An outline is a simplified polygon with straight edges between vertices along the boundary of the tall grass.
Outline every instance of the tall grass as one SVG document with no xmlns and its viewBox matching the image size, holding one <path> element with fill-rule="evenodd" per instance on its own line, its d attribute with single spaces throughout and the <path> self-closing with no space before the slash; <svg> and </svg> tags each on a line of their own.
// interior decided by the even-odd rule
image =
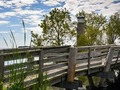
<svg viewBox="0 0 120 90">
<path fill-rule="evenodd" d="M 7 42 L 3 35 L 1 33 L 1 37 L 2 36 L 5 43 L 7 47 L 9 47 Z"/>
<path fill-rule="evenodd" d="M 31 70 L 32 69 L 28 69 L 28 64 L 29 64 L 28 60 L 26 64 L 24 60 L 26 59 L 24 58 L 28 58 L 31 57 L 32 58 L 30 54 L 27 52 L 26 53 L 23 58 L 22 54 L 21 56 L 19 52 L 20 51 L 15 51 L 17 52 L 14 52 L 13 56 L 9 58 L 10 57 L 6 57 L 10 59 L 10 60 L 15 58 L 17 59 L 13 60 L 13 63 L 9 69 L 10 72 L 9 77 L 9 84 L 7 88 L 7 90 L 25 90 L 24 84 L 24 80 L 26 79 L 29 74 L 29 73 Z M 20 61 L 16 61 L 19 60 L 16 58 L 21 58 Z"/>
<path fill-rule="evenodd" d="M 2 77 L 0 74 L 0 90 L 3 90 L 3 86 Z"/>
<path fill-rule="evenodd" d="M 26 44 L 26 32 L 24 20 L 22 20 L 22 24 L 24 29 L 24 47 Z"/>
<path fill-rule="evenodd" d="M 9 59 L 9 60 L 13 60 L 13 65 L 11 65 L 11 67 L 9 69 L 10 72 L 8 78 L 9 76 L 9 80 L 8 85 L 5 90 L 25 90 L 24 83 L 24 81 L 29 74 L 29 72 L 32 70 L 30 69 L 26 71 L 24 68 L 25 66 L 24 60 L 24 56 L 23 58 L 19 53 L 18 55 L 19 51 L 17 48 L 17 45 L 15 37 L 13 32 L 10 28 L 10 39 L 12 46 L 13 49 L 15 47 L 16 49 L 12 57 L 5 57 Z M 44 74 L 40 76 L 41 80 L 40 82 L 39 80 L 35 83 L 38 83 L 34 85 L 32 90 L 51 90 L 47 87 L 50 86 L 49 82 L 47 80 L 47 73 L 44 73 Z M 24 47 L 26 44 L 26 32 L 24 20 L 22 20 L 22 24 L 24 29 Z M 3 88 L 3 83 L 1 77 L 0 79 L 0 90 L 4 89 Z M 24 55 L 25 57 L 30 58 L 30 57 L 33 58 L 33 56 L 31 56 L 26 50 L 26 55 Z M 22 58 L 21 62 L 18 63 L 17 60 L 18 59 L 14 60 L 12 59 L 16 58 L 20 58 L 21 56 Z M 5 39 L 3 35 L 2 36 L 4 41 L 9 48 L 9 46 L 7 40 Z M 27 63 L 29 64 L 28 60 Z M 17 70 L 16 68 L 17 66 Z"/>
<path fill-rule="evenodd" d="M 10 36 L 12 41 L 13 39 L 13 45 L 15 44 L 16 49 L 17 47 L 17 45 L 15 37 L 11 29 L 10 30 Z M 13 46 L 13 47 L 14 47 L 15 46 Z"/>
<path fill-rule="evenodd" d="M 24 80 L 26 77 L 27 76 L 23 68 L 23 64 L 21 61 L 21 65 L 20 63 L 19 67 L 14 59 L 14 64 L 12 65 L 10 69 L 9 80 L 9 87 L 8 85 L 7 90 L 24 90 L 24 85 L 23 84 Z M 16 71 L 16 66 L 18 68 Z"/>
</svg>

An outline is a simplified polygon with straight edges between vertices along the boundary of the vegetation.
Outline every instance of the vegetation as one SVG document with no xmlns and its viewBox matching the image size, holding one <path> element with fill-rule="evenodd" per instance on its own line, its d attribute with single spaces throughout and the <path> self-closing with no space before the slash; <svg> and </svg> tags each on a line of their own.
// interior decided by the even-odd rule
<svg viewBox="0 0 120 90">
<path fill-rule="evenodd" d="M 27 66 L 32 62 L 29 60 L 26 61 L 28 62 L 25 62 L 25 59 L 32 59 L 32 60 L 34 59 L 29 52 L 25 51 L 26 53 L 25 52 L 24 56 L 22 56 L 17 47 L 16 39 L 15 39 L 14 34 L 11 29 L 10 32 L 10 39 L 12 46 L 12 48 L 16 48 L 12 55 L 9 57 L 4 57 L 4 59 L 6 59 L 10 60 L 10 64 L 8 60 L 7 64 L 9 64 L 6 66 L 9 66 L 8 73 L 9 74 L 5 74 L 4 77 L 4 78 L 8 78 L 8 82 L 7 83 L 3 83 L 2 80 L 3 79 L 1 75 L 0 76 L 0 90 L 28 90 L 25 87 L 24 82 L 27 77 L 32 78 L 32 76 L 30 77 L 29 73 L 32 71 L 32 68 L 30 68 Z M 47 73 L 43 74 L 39 77 L 42 78 L 40 82 L 39 79 L 37 80 L 35 85 L 33 85 L 33 90 L 53 90 L 51 89 L 53 88 L 49 89 L 50 85 L 48 81 L 47 80 Z M 24 21 L 22 21 L 24 29 L 24 47 L 26 44 L 26 34 Z M 8 46 L 8 43 L 4 37 L 3 38 L 3 39 L 7 46 Z M 25 70 L 27 69 L 25 69 L 26 67 L 30 69 Z M 32 63 L 33 65 L 34 67 L 34 63 Z M 38 78 L 38 76 L 35 77 Z M 12 61 L 12 65 L 11 63 Z M 38 75 L 38 72 L 37 73 Z"/>
<path fill-rule="evenodd" d="M 9 80 L 9 84 L 7 88 L 7 90 L 23 90 L 24 89 L 24 85 L 23 84 L 24 80 L 27 76 L 26 73 L 28 72 L 25 72 L 24 68 L 23 70 L 23 60 L 20 62 L 19 67 L 17 64 L 19 63 L 16 63 L 16 60 L 13 60 L 13 64 L 14 63 L 10 68 L 9 71 L 10 69 Z M 13 57 L 13 58 L 17 57 L 15 56 L 17 54 L 14 54 Z M 16 67 L 18 67 L 18 70 L 16 70 Z M 16 56 L 19 57 L 21 56 L 19 55 Z"/>
<path fill-rule="evenodd" d="M 3 83 L 1 79 L 0 80 L 0 90 L 3 90 Z"/>
<path fill-rule="evenodd" d="M 22 24 L 24 29 L 24 47 L 26 44 L 26 32 L 24 20 L 22 20 Z"/>
<path fill-rule="evenodd" d="M 33 34 L 32 32 L 32 35 L 34 39 L 32 40 L 33 44 L 37 46 L 41 44 L 41 40 L 40 42 L 41 39 L 42 41 L 44 44 L 44 45 L 48 45 L 59 46 L 63 45 L 67 42 L 71 40 L 71 39 L 75 34 L 75 30 L 70 28 L 71 23 L 71 19 L 70 14 L 66 9 L 61 9 L 63 10 L 57 9 L 56 8 L 52 10 L 49 14 L 50 15 L 46 15 L 44 16 L 44 20 L 42 20 L 42 22 L 39 26 L 43 29 L 42 36 L 39 37 L 38 34 Z M 35 41 L 39 40 L 38 42 Z"/>
<path fill-rule="evenodd" d="M 88 76 L 80 76 L 78 77 L 80 81 L 81 80 L 83 85 L 88 86 L 89 86 L 89 81 L 87 77 Z M 100 81 L 100 77 L 96 77 L 94 76 L 92 77 L 94 85 L 97 87 L 98 87 Z"/>
<path fill-rule="evenodd" d="M 81 12 L 80 12 L 75 16 L 84 16 L 85 18 L 85 29 L 84 33 L 80 35 L 78 42 L 79 47 L 80 46 L 91 45 L 95 45 L 110 44 L 114 44 L 115 39 L 117 39 L 120 35 L 120 13 L 117 13 L 111 16 L 109 20 L 107 20 L 107 18 L 101 14 L 100 15 L 93 12 L 91 13 L 87 13 L 83 11 Z M 43 40 L 43 41 L 48 43 L 46 44 L 59 46 L 65 44 L 63 43 L 67 43 L 65 39 L 66 37 L 63 38 L 63 36 L 67 35 L 71 35 L 72 38 L 75 37 L 76 33 L 75 32 L 75 27 L 70 30 L 71 29 L 69 22 L 70 23 L 72 23 L 70 19 L 70 16 L 68 11 L 67 10 L 67 15 L 69 15 L 69 18 L 66 18 L 70 21 L 68 22 L 67 22 L 67 27 L 63 27 L 66 26 L 64 23 L 65 18 L 62 18 L 63 15 L 61 16 L 62 13 L 66 13 L 58 9 L 53 9 L 50 13 L 49 15 L 46 15 L 40 26 L 43 30 L 43 36 L 38 36 L 38 34 L 36 34 L 36 37 L 34 36 L 35 41 L 38 42 L 37 40 Z M 88 81 L 86 77 L 82 76 L 79 76 L 80 80 L 82 80 L 85 85 L 87 84 L 88 86 Z M 94 77 L 93 77 L 95 85 L 97 86 L 99 82 L 100 78 Z M 41 41 L 38 41 L 40 42 L 39 46 L 41 43 Z M 68 32 L 65 31 L 69 30 Z M 38 44 L 33 43 L 36 45 Z"/>
<path fill-rule="evenodd" d="M 32 39 L 31 40 L 32 45 L 30 46 L 37 46 L 35 47 L 42 46 L 42 37 L 39 35 L 35 33 L 31 32 Z"/>
<path fill-rule="evenodd" d="M 116 39 L 120 37 L 120 13 L 119 12 L 117 13 L 113 14 L 115 15 L 110 16 L 110 19 L 106 26 L 107 42 L 109 44 L 113 44 Z"/>
<path fill-rule="evenodd" d="M 76 38 L 76 32 L 75 30 L 77 25 L 76 22 L 72 22 L 71 20 L 70 13 L 65 9 L 63 9 L 61 10 L 56 8 L 51 11 L 50 11 L 49 15 L 45 15 L 43 21 L 42 19 L 42 23 L 38 25 L 43 29 L 43 30 L 41 35 L 37 34 L 36 34 L 32 32 L 32 45 L 36 46 L 47 45 L 47 46 L 49 45 L 58 46 L 66 44 L 68 41 L 74 38 Z M 78 44 L 79 46 L 92 45 L 112 44 L 114 44 L 115 39 L 119 38 L 120 34 L 120 14 L 119 12 L 114 14 L 115 15 L 110 16 L 110 19 L 108 19 L 104 16 L 101 14 L 97 14 L 93 12 L 91 13 L 87 13 L 83 11 L 77 14 L 76 17 L 79 16 L 84 16 L 85 18 L 85 30 L 83 34 L 79 36 Z"/>
<path fill-rule="evenodd" d="M 70 13 L 65 9 L 58 9 L 54 8 L 49 14 L 50 15 L 45 15 L 43 21 L 42 19 L 42 23 L 39 25 L 43 30 L 41 35 L 31 32 L 32 36 L 32 37 L 31 41 L 33 46 L 51 45 L 56 46 L 60 46 L 65 44 L 73 38 L 77 37 L 76 36 L 76 34 L 75 27 L 71 27 L 72 22 L 71 20 Z M 107 21 L 106 17 L 102 15 L 97 14 L 93 12 L 91 13 L 87 13 L 83 11 L 81 12 L 80 12 L 75 16 L 84 16 L 85 18 L 85 30 L 84 32 L 79 38 L 78 44 L 79 46 L 105 44 L 113 44 L 116 39 L 120 37 L 120 13 L 116 13 L 113 15 L 109 17 L 111 18 Z M 9 81 L 9 85 L 7 88 L 7 90 L 23 90 L 24 88 L 24 87 L 23 83 L 29 71 L 27 72 L 23 70 L 22 62 L 21 61 L 18 72 L 14 71 L 16 66 L 11 67 L 10 70 L 10 75 L 8 76 L 12 77 Z M 34 86 L 34 90 L 47 90 L 49 85 L 48 81 L 47 80 L 47 75 L 48 74 L 40 76 L 42 77 L 41 81 L 38 81 L 36 85 Z M 10 41 L 13 47 L 17 48 L 17 44 L 13 33 L 11 29 L 10 31 L 10 35 L 11 39 Z M 26 35 L 25 24 L 23 20 L 22 20 L 24 31 L 24 47 L 26 44 Z M 85 84 L 88 83 L 86 77 L 81 77 L 83 76 L 79 77 Z M 3 85 L 4 87 L 1 77 L 0 79 L 0 89 L 3 89 Z M 95 77 L 94 80 L 96 84 L 97 84 L 99 80 L 100 79 Z M 4 37 L 3 36 L 3 39 L 5 42 L 8 47 L 8 44 Z M 15 58 L 16 53 L 15 53 L 13 58 Z M 17 55 L 18 57 L 21 55 Z M 19 71 L 19 76 L 18 74 Z"/>
<path fill-rule="evenodd" d="M 96 45 L 100 44 L 103 44 L 102 39 L 103 32 L 106 21 L 106 18 L 102 15 L 97 14 L 93 12 L 91 13 L 87 13 L 83 11 L 81 12 L 80 12 L 75 16 L 84 16 L 85 18 L 85 30 L 83 34 L 83 36 L 82 34 L 79 38 L 78 45 L 81 46 L 87 45 L 91 45 L 98 44 Z"/>
</svg>

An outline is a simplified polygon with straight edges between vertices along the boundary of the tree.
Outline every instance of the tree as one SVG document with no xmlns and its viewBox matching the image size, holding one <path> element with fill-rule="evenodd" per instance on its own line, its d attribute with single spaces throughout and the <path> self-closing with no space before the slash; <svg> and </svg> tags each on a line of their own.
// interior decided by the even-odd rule
<svg viewBox="0 0 120 90">
<path fill-rule="evenodd" d="M 31 32 L 31 36 L 32 36 L 31 40 L 32 46 L 36 46 L 34 47 L 38 46 L 42 46 L 42 37 L 39 35 L 35 33 Z"/>
<path fill-rule="evenodd" d="M 44 43 L 48 44 L 46 45 L 51 45 L 58 46 L 63 45 L 71 39 L 75 34 L 75 30 L 70 28 L 71 20 L 70 13 L 65 9 L 61 9 L 61 10 L 56 8 L 52 10 L 49 14 L 50 15 L 45 15 L 44 17 L 44 21 L 43 19 L 41 24 L 40 25 L 40 26 L 43 30 L 43 39 Z"/>
<path fill-rule="evenodd" d="M 109 22 L 107 23 L 106 28 L 107 42 L 109 44 L 114 44 L 114 42 L 119 36 L 120 38 L 120 13 L 115 13 L 114 15 L 110 16 Z"/>
<path fill-rule="evenodd" d="M 106 22 L 106 19 L 102 14 L 100 15 L 93 12 L 91 13 L 86 13 L 83 11 L 81 12 L 80 12 L 75 16 L 84 16 L 85 18 L 85 29 L 84 34 L 79 37 L 79 42 L 78 42 L 80 46 L 83 45 L 90 45 L 99 44 L 103 44 L 102 39 L 103 35 L 102 37 L 104 27 Z M 84 42 L 83 40 L 84 37 Z"/>
</svg>

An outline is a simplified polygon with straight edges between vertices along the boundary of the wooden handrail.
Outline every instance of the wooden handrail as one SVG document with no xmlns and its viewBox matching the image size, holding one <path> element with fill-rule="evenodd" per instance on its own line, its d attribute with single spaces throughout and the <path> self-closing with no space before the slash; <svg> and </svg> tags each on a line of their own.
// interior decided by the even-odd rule
<svg viewBox="0 0 120 90">
<path fill-rule="evenodd" d="M 0 75 L 2 75 L 3 81 L 5 77 L 6 82 L 9 78 L 8 75 L 10 72 L 9 67 L 13 66 L 14 65 L 19 66 L 17 65 L 21 64 L 20 62 L 18 63 L 13 63 L 10 65 L 6 65 L 5 67 L 5 62 L 9 62 L 14 61 L 21 59 L 26 59 L 26 61 L 22 63 L 25 64 L 21 67 L 26 71 L 32 70 L 30 72 L 34 73 L 32 74 L 28 75 L 34 78 L 28 81 L 25 80 L 26 86 L 27 84 L 28 83 L 32 83 L 34 80 L 34 84 L 38 78 L 40 82 L 41 80 L 41 75 L 43 75 L 43 73 L 47 72 L 49 81 L 50 80 L 52 80 L 55 78 L 59 78 L 58 82 L 59 81 L 61 80 L 60 77 L 62 77 L 66 75 L 68 76 L 67 79 L 69 82 L 73 82 L 74 80 L 75 74 L 79 72 L 84 72 L 87 74 L 91 74 L 92 73 L 91 70 L 95 68 L 95 69 L 99 67 L 104 67 L 102 64 L 102 59 L 105 59 L 105 57 L 107 61 L 111 60 L 111 61 L 106 63 L 110 63 L 113 62 L 112 60 L 114 56 L 113 48 L 115 51 L 119 51 L 120 50 L 120 46 L 106 45 L 108 46 L 102 45 L 104 46 L 97 45 L 99 46 L 89 46 L 73 47 L 67 46 L 49 47 L 34 48 L 20 49 L 17 51 L 10 49 L 8 51 L 6 50 L 0 51 L 3 53 L 0 53 Z M 106 68 L 103 70 L 106 72 L 108 72 L 111 66 L 106 64 Z M 18 67 L 17 67 L 13 69 L 16 70 L 17 74 L 19 75 Z M 20 57 L 16 57 L 15 54 L 20 54 Z M 37 77 L 33 77 L 33 76 L 37 74 L 39 76 Z M 36 56 L 39 59 L 35 60 Z M 30 55 L 30 56 L 28 55 L 29 53 Z M 5 58 L 7 57 L 8 59 Z M 87 72 L 88 70 L 88 73 L 86 73 Z M 118 54 L 117 56 L 119 56 Z"/>
</svg>

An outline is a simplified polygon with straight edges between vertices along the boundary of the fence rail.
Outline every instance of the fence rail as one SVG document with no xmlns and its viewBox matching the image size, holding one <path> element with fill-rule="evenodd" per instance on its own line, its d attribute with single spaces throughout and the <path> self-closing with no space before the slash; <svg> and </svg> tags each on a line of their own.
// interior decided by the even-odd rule
<svg viewBox="0 0 120 90">
<path fill-rule="evenodd" d="M 64 75 L 64 77 L 66 76 L 68 77 L 68 81 L 73 81 L 75 76 L 77 75 L 81 75 L 82 74 L 81 72 L 87 71 L 87 74 L 93 73 L 92 69 L 100 68 L 105 66 L 106 60 L 106 56 L 107 58 L 109 50 L 111 47 L 114 51 L 112 62 L 116 67 L 118 63 L 120 63 L 119 57 L 120 51 L 120 46 L 113 46 L 107 45 L 109 46 L 90 46 L 72 47 L 68 46 L 52 47 L 43 47 L 35 48 L 17 49 L 8 49 L 0 50 L 0 71 L 1 79 L 4 83 L 8 83 L 11 80 L 15 79 L 15 77 L 17 77 L 16 79 L 22 78 L 21 77 L 21 75 L 24 74 L 24 82 L 23 82 L 25 87 L 28 87 L 32 85 L 38 83 L 36 82 L 41 81 L 41 75 L 46 75 L 47 73 L 47 79 L 53 82 L 51 83 L 53 84 L 59 82 Z"/>
</svg>

